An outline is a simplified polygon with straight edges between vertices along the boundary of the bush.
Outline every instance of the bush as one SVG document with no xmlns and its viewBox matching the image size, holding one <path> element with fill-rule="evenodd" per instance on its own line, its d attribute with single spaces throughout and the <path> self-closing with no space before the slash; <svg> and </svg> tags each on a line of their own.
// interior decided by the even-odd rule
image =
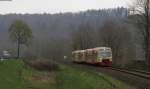
<svg viewBox="0 0 150 89">
<path fill-rule="evenodd" d="M 142 61 L 138 60 L 133 60 L 129 62 L 125 67 L 129 69 L 136 69 L 143 70 L 147 70 L 147 65 L 146 67 L 145 61 L 140 60 Z"/>
<path fill-rule="evenodd" d="M 32 61 L 30 65 L 35 68 L 41 70 L 51 70 L 49 71 L 54 70 L 58 70 L 59 68 L 58 69 L 58 64 L 56 62 L 45 59 L 41 58 L 39 59 L 35 60 L 37 61 Z"/>
<path fill-rule="evenodd" d="M 52 60 L 37 56 L 32 52 L 26 52 L 24 55 L 23 60 L 25 64 L 29 65 L 29 66 L 39 70 L 48 70 L 46 71 L 58 70 L 59 68 L 59 64 L 54 61 L 52 61 Z"/>
</svg>

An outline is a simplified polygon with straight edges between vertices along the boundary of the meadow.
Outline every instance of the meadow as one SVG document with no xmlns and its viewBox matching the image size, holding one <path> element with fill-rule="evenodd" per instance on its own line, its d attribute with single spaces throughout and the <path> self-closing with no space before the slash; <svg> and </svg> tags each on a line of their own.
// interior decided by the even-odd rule
<svg viewBox="0 0 150 89">
<path fill-rule="evenodd" d="M 0 62 L 0 89 L 135 89 L 109 76 L 101 74 L 102 73 L 98 74 L 96 73 L 91 70 L 79 69 L 71 66 L 65 65 L 59 65 L 60 69 L 55 71 L 47 71 L 37 70 L 26 65 L 21 60 L 17 60 L 11 59 L 13 60 L 5 60 Z"/>
</svg>

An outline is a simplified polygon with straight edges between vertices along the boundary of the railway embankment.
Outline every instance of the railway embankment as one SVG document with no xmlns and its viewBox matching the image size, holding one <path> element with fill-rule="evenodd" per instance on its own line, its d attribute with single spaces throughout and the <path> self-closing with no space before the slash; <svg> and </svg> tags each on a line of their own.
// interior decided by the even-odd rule
<svg viewBox="0 0 150 89">
<path fill-rule="evenodd" d="M 98 73 L 102 73 L 104 74 L 112 77 L 125 83 L 135 87 L 138 89 L 150 89 L 150 81 L 149 77 L 150 77 L 149 73 L 144 73 L 140 71 L 139 73 L 139 71 L 135 71 L 134 69 L 134 71 L 122 69 L 117 68 L 105 67 L 96 66 L 86 65 L 77 64 L 74 66 L 84 68 L 86 69 L 93 70 Z"/>
</svg>

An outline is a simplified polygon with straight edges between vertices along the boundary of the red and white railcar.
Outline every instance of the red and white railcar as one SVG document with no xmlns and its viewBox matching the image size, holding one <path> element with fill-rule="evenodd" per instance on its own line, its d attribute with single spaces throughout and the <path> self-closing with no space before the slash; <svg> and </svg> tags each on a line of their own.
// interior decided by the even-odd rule
<svg viewBox="0 0 150 89">
<path fill-rule="evenodd" d="M 111 66 L 112 64 L 112 51 L 110 47 L 96 47 L 96 48 L 81 50 L 74 51 L 72 52 L 73 56 L 73 61 L 80 63 L 87 63 L 97 65 L 107 66 Z"/>
</svg>

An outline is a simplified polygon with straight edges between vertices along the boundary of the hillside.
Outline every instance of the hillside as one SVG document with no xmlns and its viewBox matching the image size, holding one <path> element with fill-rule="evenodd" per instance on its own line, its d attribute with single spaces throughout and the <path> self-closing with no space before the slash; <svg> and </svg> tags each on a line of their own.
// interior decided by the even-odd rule
<svg viewBox="0 0 150 89">
<path fill-rule="evenodd" d="M 127 18 L 128 12 L 126 8 L 115 8 L 113 9 L 107 9 L 95 10 L 91 10 L 83 12 L 73 13 L 67 13 L 49 14 L 14 14 L 0 15 L 0 47 L 3 48 L 7 48 L 12 46 L 9 39 L 8 38 L 8 29 L 10 25 L 12 22 L 13 21 L 17 19 L 21 19 L 29 24 L 30 27 L 32 28 L 34 36 L 34 42 L 37 42 L 41 40 L 43 41 L 46 40 L 65 39 L 68 39 L 71 32 L 79 28 L 77 27 L 81 24 L 89 23 L 90 24 L 96 29 L 101 26 L 101 25 L 105 20 L 110 19 L 114 19 L 117 21 L 121 21 L 121 19 Z"/>
</svg>

